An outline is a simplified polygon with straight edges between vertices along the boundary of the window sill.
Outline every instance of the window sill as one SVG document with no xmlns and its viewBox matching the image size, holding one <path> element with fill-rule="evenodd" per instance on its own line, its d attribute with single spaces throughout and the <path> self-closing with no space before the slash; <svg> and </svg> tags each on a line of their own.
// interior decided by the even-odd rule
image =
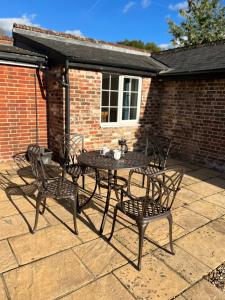
<svg viewBox="0 0 225 300">
<path fill-rule="evenodd" d="M 141 125 L 137 122 L 132 122 L 130 123 L 114 123 L 116 124 L 110 123 L 108 124 L 100 123 L 100 127 L 103 128 L 115 128 L 130 127 L 138 127 Z"/>
</svg>

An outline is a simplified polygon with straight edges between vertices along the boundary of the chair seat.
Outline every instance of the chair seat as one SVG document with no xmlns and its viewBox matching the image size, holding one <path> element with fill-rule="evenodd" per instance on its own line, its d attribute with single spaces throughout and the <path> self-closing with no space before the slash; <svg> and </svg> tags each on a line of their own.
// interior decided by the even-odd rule
<svg viewBox="0 0 225 300">
<path fill-rule="evenodd" d="M 77 186 L 72 182 L 64 178 L 64 180 L 62 177 L 54 179 L 48 181 L 45 188 L 42 191 L 43 194 L 47 197 L 65 198 L 68 197 L 75 195 Z"/>
<path fill-rule="evenodd" d="M 146 175 L 150 175 L 158 172 L 161 171 L 161 168 L 157 166 L 149 165 L 147 167 L 143 167 L 134 169 L 133 171 L 136 173 Z"/>
<path fill-rule="evenodd" d="M 148 203 L 143 216 L 143 207 L 145 199 L 145 197 L 139 197 L 139 198 L 127 200 L 128 201 L 123 201 L 123 204 L 118 202 L 117 207 L 132 218 L 136 218 L 140 217 L 145 218 L 155 217 L 163 214 L 167 212 L 168 210 L 167 208 L 160 206 L 160 204 L 159 203 L 155 201 L 151 201 L 151 199 L 149 199 L 149 203 Z"/>
<path fill-rule="evenodd" d="M 95 173 L 95 170 L 93 168 L 89 167 L 85 167 L 85 168 L 80 166 L 79 164 L 73 164 L 69 165 L 66 169 L 67 174 L 68 174 L 73 177 L 79 177 L 81 175 L 86 175 Z"/>
</svg>

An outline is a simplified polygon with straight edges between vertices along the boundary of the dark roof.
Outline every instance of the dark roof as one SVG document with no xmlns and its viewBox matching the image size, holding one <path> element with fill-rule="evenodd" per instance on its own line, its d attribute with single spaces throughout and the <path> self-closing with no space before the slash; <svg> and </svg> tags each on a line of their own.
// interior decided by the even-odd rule
<svg viewBox="0 0 225 300">
<path fill-rule="evenodd" d="M 221 40 L 223 41 L 219 41 L 207 44 L 189 47 L 185 47 L 173 49 L 168 50 L 157 53 L 153 53 L 152 57 L 170 68 L 169 70 L 159 73 L 163 76 L 187 74 L 206 73 L 225 70 L 225 40 Z"/>
<path fill-rule="evenodd" d="M 46 61 L 46 56 L 29 51 L 16 47 L 12 45 L 1 45 L 0 43 L 0 58 L 1 60 L 14 61 L 26 63 L 33 63 L 31 64 L 38 63 L 45 63 Z"/>
<path fill-rule="evenodd" d="M 85 42 L 79 41 L 75 42 L 68 38 L 57 37 L 47 34 L 40 36 L 40 34 L 35 32 L 29 32 L 29 34 L 21 33 L 20 30 L 14 30 L 13 37 L 14 35 L 15 44 L 19 46 L 27 44 L 29 45 L 30 49 L 35 49 L 49 56 L 49 58 L 53 58 L 56 53 L 69 59 L 70 62 L 76 64 L 86 64 L 98 66 L 105 66 L 117 68 L 121 68 L 156 73 L 163 69 L 160 63 L 151 58 L 150 53 L 143 53 L 143 51 L 122 49 L 108 45 L 98 45 L 89 42 L 85 46 Z"/>
</svg>

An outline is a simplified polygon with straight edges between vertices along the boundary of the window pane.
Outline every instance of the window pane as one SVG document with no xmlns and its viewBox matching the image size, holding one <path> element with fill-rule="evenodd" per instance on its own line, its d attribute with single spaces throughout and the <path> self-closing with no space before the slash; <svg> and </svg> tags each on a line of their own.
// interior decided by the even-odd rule
<svg viewBox="0 0 225 300">
<path fill-rule="evenodd" d="M 124 91 L 129 91 L 130 79 L 128 78 L 124 78 Z"/>
<path fill-rule="evenodd" d="M 109 92 L 107 92 L 103 91 L 102 94 L 102 106 L 108 106 L 109 104 Z"/>
<path fill-rule="evenodd" d="M 110 105 L 113 106 L 117 106 L 118 104 L 118 92 L 111 92 Z"/>
<path fill-rule="evenodd" d="M 123 108 L 122 113 L 122 120 L 129 120 L 129 108 Z"/>
<path fill-rule="evenodd" d="M 110 75 L 108 74 L 103 74 L 102 79 L 102 89 L 104 89 L 108 90 L 109 88 L 109 83 Z"/>
<path fill-rule="evenodd" d="M 117 108 L 111 108 L 110 111 L 110 122 L 117 122 Z"/>
<path fill-rule="evenodd" d="M 136 93 L 131 93 L 131 102 L 130 106 L 137 106 L 137 100 L 138 94 Z"/>
<path fill-rule="evenodd" d="M 132 79 L 132 83 L 131 88 L 132 91 L 138 91 L 138 79 Z"/>
<path fill-rule="evenodd" d="M 109 120 L 109 115 L 108 108 L 102 108 L 101 115 L 101 122 L 108 122 Z"/>
<path fill-rule="evenodd" d="M 111 75 L 111 90 L 118 90 L 119 76 L 117 75 Z"/>
<path fill-rule="evenodd" d="M 137 108 L 130 108 L 130 120 L 132 120 L 136 119 L 137 113 Z"/>
<path fill-rule="evenodd" d="M 123 106 L 129 106 L 129 93 L 123 93 Z"/>
</svg>

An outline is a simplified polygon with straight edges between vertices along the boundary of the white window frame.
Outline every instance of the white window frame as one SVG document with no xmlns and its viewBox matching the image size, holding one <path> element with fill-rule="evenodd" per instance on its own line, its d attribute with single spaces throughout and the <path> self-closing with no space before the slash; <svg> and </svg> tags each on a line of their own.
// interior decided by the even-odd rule
<svg viewBox="0 0 225 300">
<path fill-rule="evenodd" d="M 119 80 L 118 99 L 118 105 L 117 122 L 101 122 L 102 101 L 102 87 L 103 75 L 102 73 L 101 82 L 101 88 L 100 107 L 100 126 L 103 127 L 121 127 L 132 126 L 136 126 L 139 124 L 140 110 L 142 94 L 142 77 L 126 75 L 121 75 L 113 73 L 107 73 L 110 75 L 115 75 L 119 76 Z M 125 78 L 138 79 L 138 88 L 139 86 L 137 101 L 137 116 L 135 120 L 122 120 L 122 116 L 123 96 L 123 90 L 124 80 Z"/>
</svg>

